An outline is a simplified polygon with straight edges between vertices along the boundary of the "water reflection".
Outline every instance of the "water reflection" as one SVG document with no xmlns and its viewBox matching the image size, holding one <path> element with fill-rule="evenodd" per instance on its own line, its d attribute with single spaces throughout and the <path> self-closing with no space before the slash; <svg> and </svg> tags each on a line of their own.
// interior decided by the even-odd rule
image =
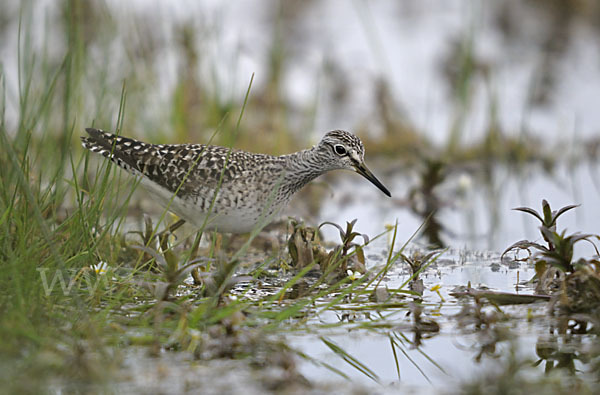
<svg viewBox="0 0 600 395">
<path fill-rule="evenodd" d="M 530 170 L 526 179 L 502 166 L 495 166 L 492 178 L 482 178 L 477 173 L 467 176 L 463 171 L 448 175 L 434 188 L 426 188 L 431 200 L 438 202 L 434 217 L 441 243 L 456 246 L 462 245 L 472 250 L 489 250 L 502 251 L 519 239 L 537 240 L 540 235 L 535 223 L 521 214 L 510 209 L 521 206 L 538 207 L 543 198 L 548 200 L 552 207 L 561 207 L 573 204 L 581 204 L 579 208 L 561 217 L 561 228 L 579 232 L 596 234 L 600 233 L 600 225 L 594 218 L 600 218 L 600 206 L 594 203 L 599 195 L 595 185 L 598 181 L 586 163 L 572 168 L 560 166 L 551 174 L 541 171 Z M 415 190 L 421 190 L 419 176 L 409 177 L 405 174 L 399 174 L 391 187 L 393 196 L 400 196 L 394 203 L 371 199 L 369 191 L 356 187 L 352 177 L 340 175 L 336 183 L 336 193 L 324 200 L 319 219 L 340 223 L 349 218 L 357 218 L 357 227 L 361 232 L 371 235 L 384 231 L 384 225 L 398 220 L 398 240 L 408 240 L 425 221 L 424 217 L 406 209 L 411 199 L 421 203 L 424 199 L 416 199 Z M 592 247 L 582 244 L 575 247 L 575 257 L 595 254 Z M 324 229 L 327 238 L 334 238 L 335 234 Z M 427 213 L 423 204 L 418 213 Z M 345 194 L 346 189 L 353 194 Z M 426 238 L 425 243 L 429 242 L 430 238 Z M 363 203 L 368 200 L 369 206 Z"/>
</svg>

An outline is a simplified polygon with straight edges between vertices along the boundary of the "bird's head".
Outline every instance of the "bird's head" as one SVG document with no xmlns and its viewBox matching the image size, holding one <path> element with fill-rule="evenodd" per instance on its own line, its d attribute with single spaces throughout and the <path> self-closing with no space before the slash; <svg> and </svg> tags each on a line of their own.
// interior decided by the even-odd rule
<svg viewBox="0 0 600 395">
<path fill-rule="evenodd" d="M 358 137 L 346 131 L 340 130 L 336 130 L 327 133 L 321 140 L 317 147 L 318 151 L 329 170 L 340 169 L 345 169 L 357 172 L 379 188 L 387 196 L 391 197 L 389 190 L 379 181 L 367 167 L 364 160 L 364 146 Z"/>
</svg>

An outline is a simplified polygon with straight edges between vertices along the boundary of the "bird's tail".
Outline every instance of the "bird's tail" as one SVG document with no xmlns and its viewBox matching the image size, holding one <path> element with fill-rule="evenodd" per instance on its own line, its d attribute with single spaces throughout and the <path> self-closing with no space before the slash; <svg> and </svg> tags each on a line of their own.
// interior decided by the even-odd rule
<svg viewBox="0 0 600 395">
<path fill-rule="evenodd" d="M 135 158 L 135 153 L 142 151 L 148 144 L 133 139 L 122 137 L 94 128 L 85 128 L 89 136 L 81 136 L 82 146 L 90 151 L 101 155 L 109 159 L 126 170 L 132 172 L 139 172 L 138 164 Z"/>
</svg>

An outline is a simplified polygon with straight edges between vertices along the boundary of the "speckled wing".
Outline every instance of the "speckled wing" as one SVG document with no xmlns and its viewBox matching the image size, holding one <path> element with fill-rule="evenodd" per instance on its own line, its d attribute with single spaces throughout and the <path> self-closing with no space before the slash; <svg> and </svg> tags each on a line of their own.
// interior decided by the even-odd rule
<svg viewBox="0 0 600 395">
<path fill-rule="evenodd" d="M 283 170 L 283 158 L 262 154 L 258 154 L 217 146 L 198 144 L 183 144 L 163 145 L 151 144 L 128 138 L 119 136 L 97 129 L 87 128 L 88 137 L 82 137 L 82 146 L 107 158 L 131 173 L 141 175 L 169 191 L 183 198 L 201 199 L 212 198 L 212 193 L 218 189 L 222 192 L 226 191 L 234 197 L 245 195 L 249 192 L 255 192 L 258 184 L 269 191 L 275 188 Z M 243 200 L 232 205 L 234 206 L 251 203 Z"/>
<path fill-rule="evenodd" d="M 124 137 L 118 136 L 98 129 L 86 128 L 89 137 L 82 137 L 82 145 L 87 149 L 108 158 L 121 167 L 134 174 L 144 176 L 173 193 L 177 191 L 179 196 L 196 195 L 195 190 L 199 184 L 204 188 L 216 189 L 222 176 L 221 184 L 226 184 L 235 178 L 238 161 L 233 158 L 240 156 L 233 152 L 228 156 L 229 149 L 226 148 L 196 144 L 155 145 Z M 228 166 L 223 170 L 226 160 Z"/>
</svg>

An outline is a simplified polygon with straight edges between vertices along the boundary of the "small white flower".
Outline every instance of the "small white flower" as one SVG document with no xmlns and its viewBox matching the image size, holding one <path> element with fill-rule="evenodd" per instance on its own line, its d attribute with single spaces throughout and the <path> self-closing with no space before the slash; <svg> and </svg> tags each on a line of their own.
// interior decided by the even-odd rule
<svg viewBox="0 0 600 395">
<path fill-rule="evenodd" d="M 104 261 L 100 261 L 98 264 L 92 265 L 90 267 L 96 274 L 100 275 L 104 275 L 106 272 L 108 268 L 108 264 Z"/>
<path fill-rule="evenodd" d="M 353 281 L 354 281 L 362 277 L 362 275 L 361 273 L 357 271 L 353 271 L 350 269 L 347 270 L 348 278 Z"/>
</svg>

